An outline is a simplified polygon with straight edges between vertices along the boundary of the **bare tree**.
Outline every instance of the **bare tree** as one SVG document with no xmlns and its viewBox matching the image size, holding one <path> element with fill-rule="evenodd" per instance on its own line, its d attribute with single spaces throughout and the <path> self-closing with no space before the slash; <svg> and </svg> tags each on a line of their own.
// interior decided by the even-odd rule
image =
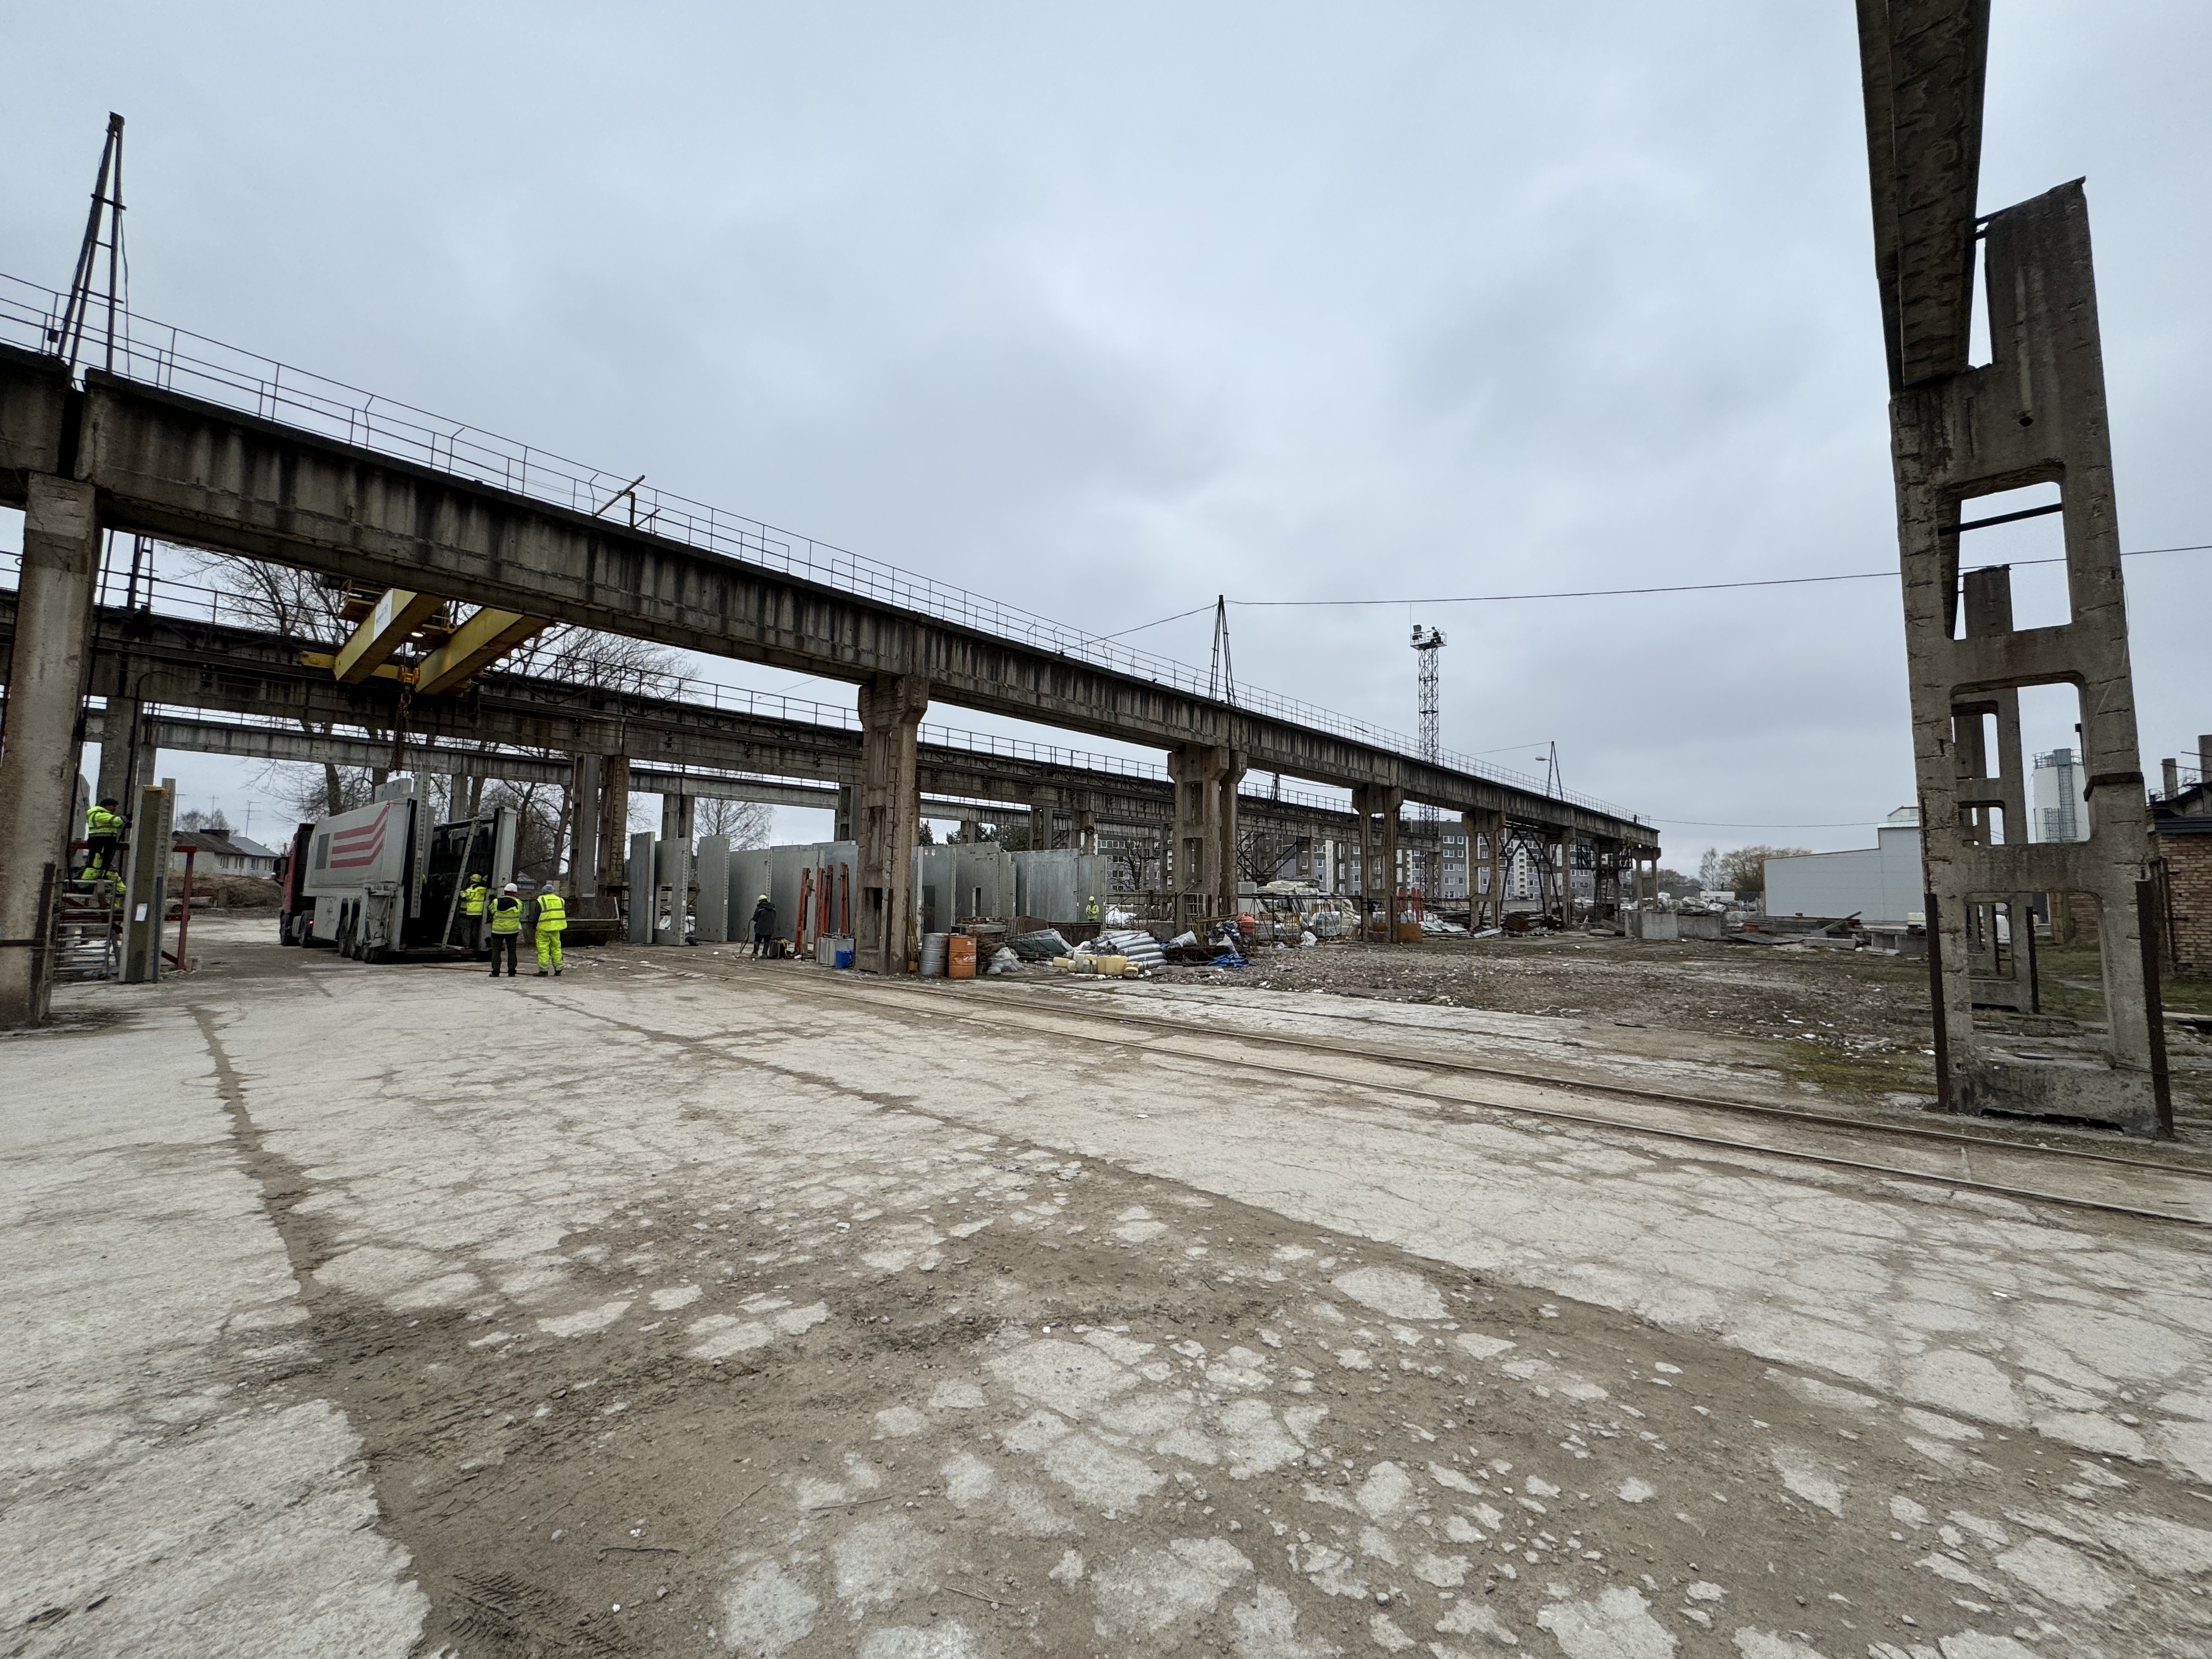
<svg viewBox="0 0 2212 1659">
<path fill-rule="evenodd" d="M 1810 848 L 1761 845 L 1747 846 L 1714 856 L 1709 854 L 1715 879 L 1707 878 L 1705 887 L 1747 896 L 1764 895 L 1765 861 L 1770 859 L 1809 855 Z"/>
<path fill-rule="evenodd" d="M 342 581 L 234 555 L 187 550 L 191 573 L 222 594 L 234 618 L 298 639 L 335 647 L 349 637 L 355 625 L 344 617 L 349 591 Z M 506 671 L 578 685 L 661 696 L 679 694 L 682 667 L 675 652 L 648 641 L 566 626 L 553 628 L 520 646 L 502 661 Z M 471 816 L 504 805 L 518 816 L 517 869 L 545 880 L 559 872 L 572 805 L 568 787 L 485 781 L 469 790 L 469 799 L 445 801 L 449 817 Z M 257 784 L 306 820 L 332 815 L 368 803 L 383 770 L 325 763 L 271 763 Z M 330 736 L 333 726 L 302 720 L 299 726 L 310 736 Z M 559 750 L 522 750 L 533 756 L 567 759 Z M 388 738 L 391 733 L 363 726 L 371 739 Z"/>
<path fill-rule="evenodd" d="M 774 822 L 774 807 L 765 803 L 701 797 L 695 810 L 695 828 L 699 836 L 728 836 L 734 850 L 767 847 Z"/>
</svg>

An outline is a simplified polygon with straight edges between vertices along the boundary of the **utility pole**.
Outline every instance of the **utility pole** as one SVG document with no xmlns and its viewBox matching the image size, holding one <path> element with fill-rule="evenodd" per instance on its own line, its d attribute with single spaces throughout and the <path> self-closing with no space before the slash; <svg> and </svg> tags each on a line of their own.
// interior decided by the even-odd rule
<svg viewBox="0 0 2212 1659">
<path fill-rule="evenodd" d="M 1212 641 L 1212 659 L 1209 674 L 1208 697 L 1233 704 L 1236 700 L 1225 596 L 1218 595 Z"/>
</svg>

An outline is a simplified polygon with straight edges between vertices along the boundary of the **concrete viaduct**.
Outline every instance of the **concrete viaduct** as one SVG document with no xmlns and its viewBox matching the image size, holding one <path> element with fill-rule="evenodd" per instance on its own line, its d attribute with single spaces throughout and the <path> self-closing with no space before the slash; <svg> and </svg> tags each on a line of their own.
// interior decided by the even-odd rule
<svg viewBox="0 0 2212 1659">
<path fill-rule="evenodd" d="M 89 689 L 130 720 L 148 705 L 223 713 L 284 726 L 149 715 L 137 722 L 135 747 L 373 768 L 392 765 L 392 741 L 310 728 L 343 726 L 404 732 L 407 764 L 420 771 L 568 786 L 580 802 L 579 770 L 598 760 L 608 823 L 626 824 L 629 791 L 828 808 L 847 820 L 863 756 L 860 731 L 775 712 L 780 699 L 750 708 L 495 672 L 481 675 L 468 697 L 400 699 L 391 680 L 344 684 L 306 659 L 327 651 L 325 643 L 144 611 L 99 607 L 94 611 Z M 1173 819 L 1173 786 L 1153 768 L 1115 768 L 1109 757 L 997 745 L 981 734 L 942 733 L 953 741 L 916 743 L 917 774 L 924 803 L 939 815 L 1000 824 L 1062 811 L 1079 840 L 1108 825 L 1154 833 Z M 1240 820 L 1279 835 L 1354 837 L 1354 816 L 1310 800 L 1241 795 Z M 588 817 L 574 824 L 578 868 L 610 870 L 619 860 L 621 836 L 595 836 Z M 84 739 L 102 743 L 102 780 L 124 775 L 117 757 L 131 732 L 110 744 L 103 710 L 87 714 Z M 0 684 L 12 665 L 17 598 L 0 590 Z M 611 861 L 594 858 L 595 838 Z"/>
<path fill-rule="evenodd" d="M 127 532 L 855 684 L 862 733 L 855 829 L 861 872 L 859 961 L 884 972 L 902 969 L 912 949 L 908 870 L 921 811 L 916 729 L 932 700 L 1165 749 L 1176 796 L 1170 861 L 1180 909 L 1190 918 L 1233 906 L 1238 781 L 1249 767 L 1351 789 L 1370 907 L 1390 910 L 1400 805 L 1412 799 L 1466 814 L 1477 834 L 1516 818 L 1599 847 L 1601 858 L 1657 856 L 1650 825 L 1267 711 L 1243 707 L 1066 651 L 992 631 L 988 609 L 969 623 L 925 613 L 890 593 L 856 591 L 683 540 L 673 524 L 629 526 L 240 410 L 94 369 L 76 385 L 58 360 L 0 345 L 0 501 L 26 510 L 20 654 L 0 780 L 0 937 L 37 936 L 44 890 L 60 872 L 102 530 Z M 0 1021 L 42 1016 L 45 994 L 27 979 L 43 951 L 0 947 Z"/>
</svg>

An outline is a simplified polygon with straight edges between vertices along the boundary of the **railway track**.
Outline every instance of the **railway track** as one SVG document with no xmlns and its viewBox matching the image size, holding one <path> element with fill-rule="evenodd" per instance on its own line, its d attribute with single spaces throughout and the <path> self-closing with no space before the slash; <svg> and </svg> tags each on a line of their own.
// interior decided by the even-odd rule
<svg viewBox="0 0 2212 1659">
<path fill-rule="evenodd" d="M 1140 1042 L 1145 1054 L 1291 1079 L 1309 1085 L 1330 1084 L 1419 1099 L 1430 1106 L 1474 1114 L 1517 1115 L 1790 1159 L 2010 1199 L 2199 1227 L 2212 1227 L 2212 1168 L 2046 1146 L 2003 1137 L 1659 1091 L 1282 1032 L 1259 1031 L 1105 1006 L 1110 993 L 1090 993 L 1079 1006 L 1058 991 L 1042 994 L 994 986 L 981 996 L 948 986 L 878 984 L 867 987 L 809 976 L 808 987 L 848 1003 L 1100 1046 L 1131 1047 L 1130 1027 L 1203 1044 L 1279 1050 L 1355 1060 L 1362 1073 L 1335 1066 L 1279 1063 L 1220 1049 Z M 1475 1079 L 1503 1089 L 1511 1098 L 1485 1097 L 1416 1082 L 1407 1072 L 1433 1079 Z M 1763 1133 L 1728 1135 L 1711 1133 L 1711 1118 L 1723 1114 Z M 1864 1155 L 1869 1139 L 1888 1144 L 1889 1163 Z M 1589 1109 L 1593 1098 L 1616 1107 L 1610 1112 Z"/>
</svg>

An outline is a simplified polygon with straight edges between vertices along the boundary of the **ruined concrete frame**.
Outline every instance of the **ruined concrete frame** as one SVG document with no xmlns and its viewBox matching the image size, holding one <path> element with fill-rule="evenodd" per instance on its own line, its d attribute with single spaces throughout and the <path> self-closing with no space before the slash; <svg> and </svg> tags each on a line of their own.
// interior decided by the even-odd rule
<svg viewBox="0 0 2212 1659">
<path fill-rule="evenodd" d="M 1988 21 L 1987 0 L 1859 0 L 1876 248 L 1891 370 L 1893 450 L 1942 1102 L 1948 1110 L 2087 1118 L 2138 1133 L 2171 1133 L 2171 1109 L 2139 921 L 2142 887 L 2154 874 L 2138 749 L 2087 202 L 2078 180 L 1977 221 L 1975 203 Z M 2035 890 L 2087 892 L 2097 902 L 2108 1026 L 2104 1064 L 2044 1060 L 2007 1051 L 1974 1023 L 1969 911 Z M 2028 686 L 2073 684 L 2079 695 L 2092 833 L 2085 842 L 1990 845 L 1976 837 L 1972 804 L 2006 804 L 1980 785 L 1961 786 L 1959 714 Z M 2052 628 L 1957 632 L 1962 503 L 2038 483 L 2059 484 L 2070 621 Z M 1968 362 L 1976 235 L 1982 240 L 1992 362 Z"/>
</svg>

